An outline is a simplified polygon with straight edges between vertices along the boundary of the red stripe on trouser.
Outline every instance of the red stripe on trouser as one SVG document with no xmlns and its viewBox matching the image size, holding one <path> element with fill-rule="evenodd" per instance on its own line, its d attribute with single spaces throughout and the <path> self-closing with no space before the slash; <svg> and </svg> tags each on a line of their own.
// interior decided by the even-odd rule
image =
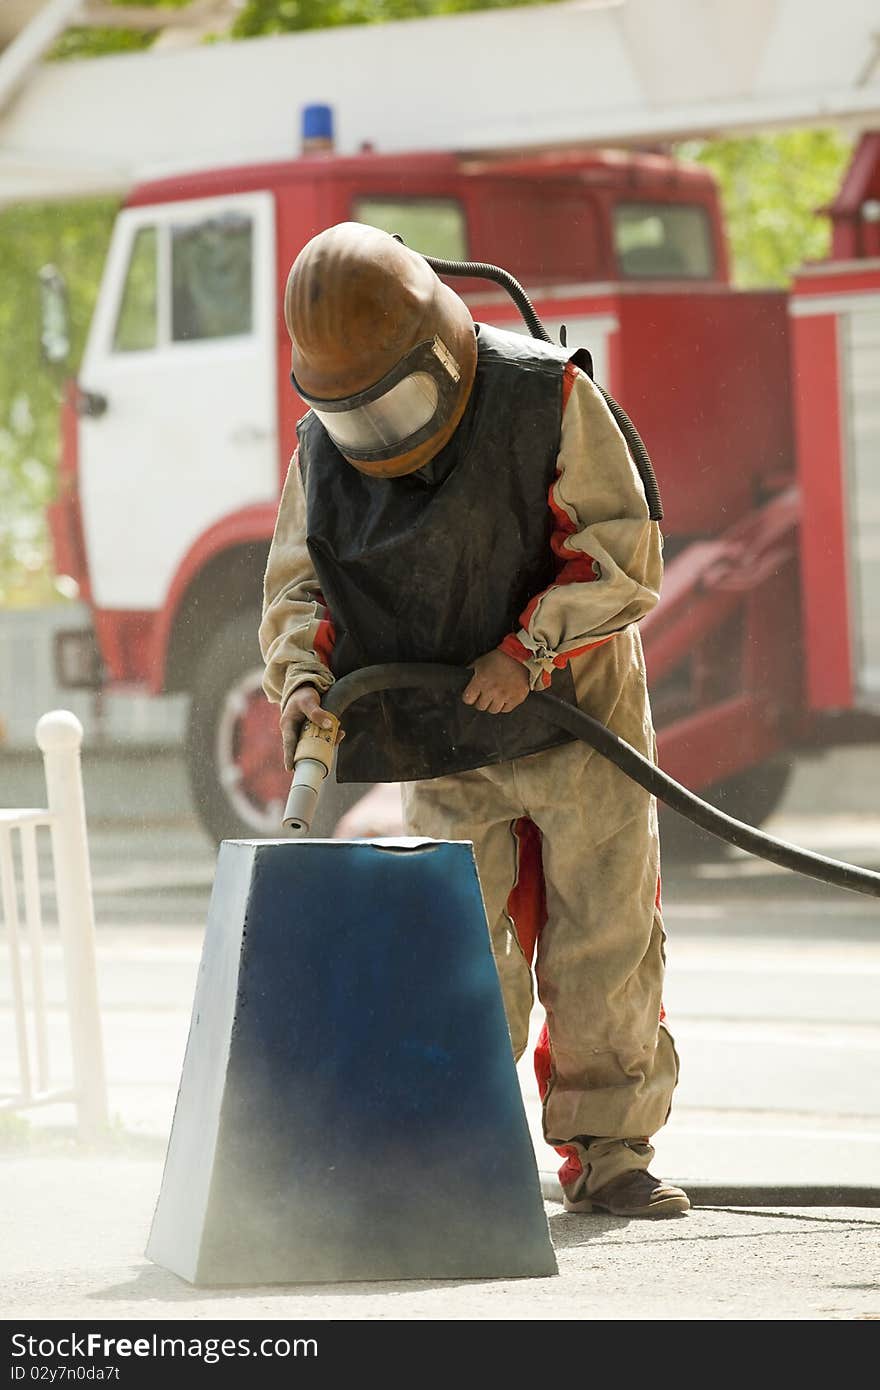
<svg viewBox="0 0 880 1390">
<path fill-rule="evenodd" d="M 513 824 L 513 832 L 517 842 L 517 865 L 516 880 L 507 901 L 507 912 L 513 923 L 517 938 L 528 966 L 533 968 L 538 940 L 547 918 L 545 885 L 543 872 L 541 833 L 530 819 L 521 818 Z M 535 1049 L 534 1065 L 540 1095 L 543 1102 L 550 1080 L 551 1064 L 549 1033 L 545 1022 Z M 556 1150 L 566 1160 L 559 1171 L 560 1183 L 569 1184 L 580 1176 L 582 1168 L 575 1149 L 563 1145 Z"/>
<path fill-rule="evenodd" d="M 520 947 L 529 967 L 533 967 L 538 938 L 546 920 L 546 904 L 541 852 L 541 833 L 530 819 L 523 817 L 514 822 L 512 829 L 517 843 L 517 869 L 515 882 L 507 900 L 507 913 L 513 923 Z"/>
<path fill-rule="evenodd" d="M 549 1031 L 545 1020 L 535 1049 L 534 1064 L 540 1099 L 544 1100 L 550 1083 L 552 1067 Z M 565 1160 L 558 1170 L 558 1178 L 563 1189 L 577 1181 L 583 1173 L 583 1167 L 576 1150 L 568 1145 L 560 1145 L 556 1150 Z M 528 865 L 527 872 L 539 875 L 541 902 L 545 900 L 542 864 L 539 857 L 536 863 Z M 659 910 L 661 903 L 661 882 L 658 874 L 655 904 Z M 523 877 L 523 864 L 520 860 L 517 888 Z M 660 1022 L 666 1018 L 665 1009 L 661 1003 Z M 537 848 L 540 854 L 540 837 Z"/>
<path fill-rule="evenodd" d="M 656 894 L 655 897 L 655 907 L 661 911 L 661 876 L 658 874 Z M 666 1011 L 661 999 L 660 1012 L 659 1018 L 662 1023 L 666 1018 Z"/>
<path fill-rule="evenodd" d="M 551 1054 L 548 1028 L 545 1020 L 535 1049 L 534 1060 L 535 1072 L 540 1096 L 543 1102 L 546 1095 L 551 1075 Z M 564 1188 L 577 1180 L 584 1170 L 575 1148 L 567 1145 L 557 1146 L 556 1152 L 565 1160 L 558 1170 L 559 1181 Z"/>
</svg>

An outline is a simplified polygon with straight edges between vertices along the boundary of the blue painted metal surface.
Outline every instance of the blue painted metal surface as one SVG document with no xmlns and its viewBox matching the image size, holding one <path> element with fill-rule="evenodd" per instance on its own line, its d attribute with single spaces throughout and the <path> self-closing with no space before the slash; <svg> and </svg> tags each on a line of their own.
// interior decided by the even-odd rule
<svg viewBox="0 0 880 1390">
<path fill-rule="evenodd" d="M 191 1282 L 209 1284 L 545 1275 L 556 1271 L 470 844 L 458 842 L 224 841 L 220 853 L 187 1051 L 163 1183 L 147 1254 Z"/>
</svg>

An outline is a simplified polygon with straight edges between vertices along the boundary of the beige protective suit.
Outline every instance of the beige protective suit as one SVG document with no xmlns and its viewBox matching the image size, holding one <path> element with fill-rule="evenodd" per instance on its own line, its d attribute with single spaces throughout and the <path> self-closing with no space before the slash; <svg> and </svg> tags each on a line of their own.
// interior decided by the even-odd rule
<svg viewBox="0 0 880 1390">
<path fill-rule="evenodd" d="M 597 1191 L 622 1171 L 647 1167 L 654 1153 L 648 1141 L 668 1116 L 679 1067 L 674 1045 L 661 1019 L 665 937 L 661 918 L 656 802 L 589 746 L 573 742 L 509 762 L 406 785 L 403 801 L 410 830 L 429 837 L 473 840 L 515 1056 L 526 1048 L 532 1000 L 532 966 L 547 1022 L 536 1055 L 545 1137 L 567 1157 L 559 1176 L 568 1194 Z M 642 485 L 621 433 L 597 389 L 572 365 L 566 368 L 557 474 L 548 499 L 554 521 L 555 583 L 531 601 L 501 648 L 527 665 L 533 689 L 547 684 L 554 665 L 569 661 L 579 705 L 650 759 L 656 754 L 640 636 L 634 624 L 658 601 L 662 570 L 662 540 L 658 525 L 650 519 Z M 269 698 L 282 704 L 304 682 L 325 691 L 332 682 L 325 642 L 329 625 L 307 549 L 304 491 L 294 459 L 283 494 L 266 574 L 260 642 L 266 665 L 264 687 Z"/>
</svg>

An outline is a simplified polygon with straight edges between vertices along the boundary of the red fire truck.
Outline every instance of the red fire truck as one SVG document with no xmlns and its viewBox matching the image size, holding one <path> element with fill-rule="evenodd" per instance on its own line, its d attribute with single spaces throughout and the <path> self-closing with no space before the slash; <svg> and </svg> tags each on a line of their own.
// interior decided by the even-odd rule
<svg viewBox="0 0 880 1390">
<path fill-rule="evenodd" d="M 408 245 L 427 254 L 499 263 L 521 279 L 551 334 L 565 323 L 569 344 L 589 347 L 597 376 L 634 419 L 652 457 L 663 497 L 666 570 L 662 602 L 642 626 L 663 768 L 737 817 L 759 823 L 779 800 L 794 751 L 879 736 L 880 674 L 880 135 L 864 136 L 835 204 L 833 258 L 804 268 L 790 293 L 733 289 L 717 190 L 708 172 L 656 154 L 582 151 L 475 160 L 450 155 L 312 155 L 288 162 L 215 169 L 135 187 L 118 218 L 79 377 L 69 385 L 63 410 L 61 488 L 50 514 L 57 569 L 74 577 L 93 614 L 94 627 L 60 644 L 62 679 L 191 695 L 186 748 L 195 803 L 214 837 L 277 833 L 289 780 L 281 765 L 276 712 L 262 694 L 257 632 L 265 559 L 302 404 L 289 384 L 289 349 L 280 304 L 289 266 L 306 239 L 332 223 L 353 218 L 401 233 Z M 494 285 L 454 281 L 477 319 L 521 330 L 517 309 Z"/>
</svg>

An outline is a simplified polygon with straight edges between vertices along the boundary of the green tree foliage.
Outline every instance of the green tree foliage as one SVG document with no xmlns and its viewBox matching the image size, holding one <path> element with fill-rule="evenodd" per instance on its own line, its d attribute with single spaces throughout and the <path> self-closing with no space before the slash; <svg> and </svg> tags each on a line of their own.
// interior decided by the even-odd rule
<svg viewBox="0 0 880 1390">
<path fill-rule="evenodd" d="M 157 31 L 120 29 L 108 27 L 75 25 L 68 28 L 54 44 L 48 56 L 53 60 L 86 58 L 144 50 L 150 47 L 155 40 Z M 191 0 L 109 0 L 109 3 L 122 9 L 136 5 L 140 8 L 175 9 L 186 7 Z"/>
<path fill-rule="evenodd" d="M 553 0 L 247 0 L 229 31 L 229 38 L 244 38 L 338 26 L 381 22 L 441 14 L 557 2 Z M 156 36 L 155 31 L 72 26 L 58 39 L 49 56 L 57 60 L 88 57 L 143 50 L 152 46 Z M 164 8 L 185 8 L 192 0 L 109 0 L 123 9 L 129 6 Z"/>
<path fill-rule="evenodd" d="M 44 508 L 55 492 L 58 446 L 58 418 L 59 376 L 42 366 L 40 354 L 41 309 L 38 272 L 45 263 L 55 264 L 68 281 L 72 326 L 72 366 L 79 362 L 117 205 L 112 199 L 90 199 L 74 203 L 38 204 L 10 208 L 0 213 L 0 263 L 4 267 L 0 291 L 0 602 L 25 602 L 47 595 L 47 543 Z"/>
<path fill-rule="evenodd" d="M 247 0 L 231 31 L 233 37 L 247 37 L 353 24 L 375 23 L 434 15 L 547 3 L 549 0 Z"/>
<path fill-rule="evenodd" d="M 833 129 L 798 129 L 783 132 L 684 144 L 677 153 L 696 160 L 715 173 L 720 185 L 736 283 L 741 287 L 786 286 L 800 263 L 825 257 L 830 250 L 830 219 L 817 214 L 836 194 L 852 154 L 852 139 Z"/>
<path fill-rule="evenodd" d="M 105 56 L 118 53 L 138 52 L 150 47 L 155 37 L 155 33 L 139 30 L 129 30 L 84 26 L 73 26 L 65 31 L 56 41 L 49 53 L 49 58 L 57 61 Z"/>
</svg>

